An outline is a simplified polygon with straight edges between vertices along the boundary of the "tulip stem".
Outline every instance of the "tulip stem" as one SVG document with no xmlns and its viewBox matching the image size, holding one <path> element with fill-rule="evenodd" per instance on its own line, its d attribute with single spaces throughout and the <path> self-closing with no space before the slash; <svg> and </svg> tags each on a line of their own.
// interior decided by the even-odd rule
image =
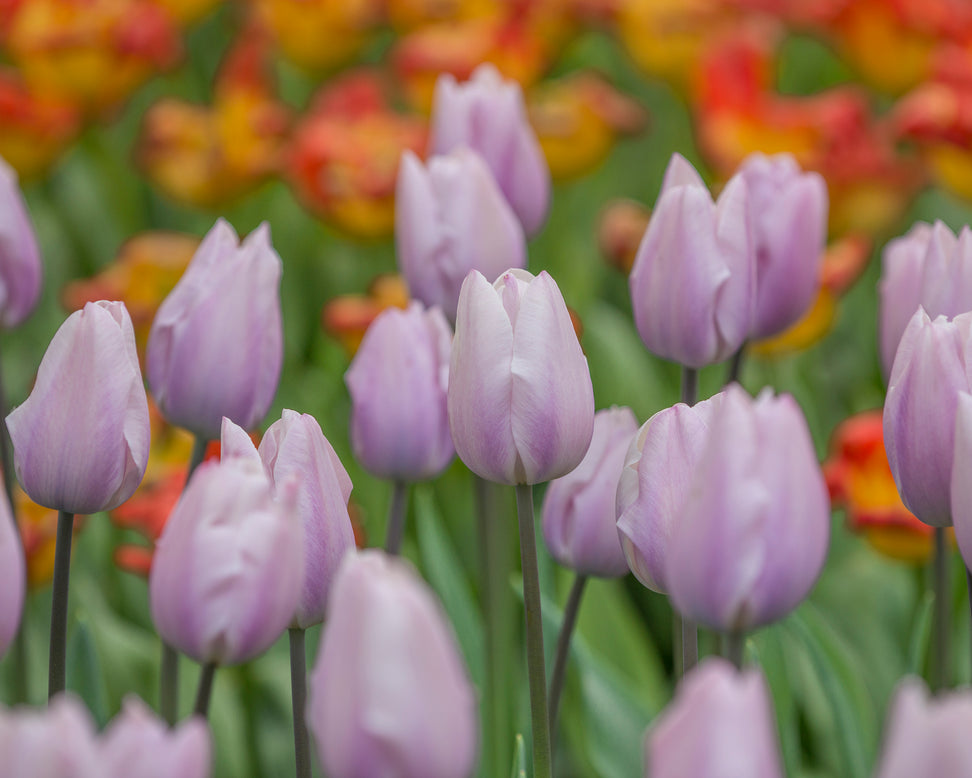
<svg viewBox="0 0 972 778">
<path fill-rule="evenodd" d="M 388 517 L 386 537 L 386 552 L 391 555 L 398 555 L 403 541 L 407 511 L 409 484 L 403 481 L 396 480 L 393 485 Z"/>
<path fill-rule="evenodd" d="M 725 642 L 725 657 L 735 666 L 737 670 L 742 670 L 744 663 L 745 639 L 745 633 L 739 630 L 732 630 L 724 634 Z"/>
<path fill-rule="evenodd" d="M 53 580 L 49 665 L 49 699 L 66 689 L 66 649 L 68 593 L 72 542 L 73 538 L 74 514 L 59 510 L 56 541 Z"/>
<path fill-rule="evenodd" d="M 193 474 L 198 467 L 204 460 L 209 441 L 205 436 L 197 435 L 194 439 L 193 447 L 187 472 L 186 481 L 182 491 L 184 491 L 188 484 Z"/>
<path fill-rule="evenodd" d="M 972 571 L 966 565 L 966 573 L 967 587 L 969 596 L 970 608 L 972 608 Z"/>
<path fill-rule="evenodd" d="M 194 715 L 200 716 L 205 720 L 208 716 L 208 712 L 210 701 L 214 677 L 217 666 L 217 662 L 207 662 L 202 666 L 194 709 Z"/>
<path fill-rule="evenodd" d="M 681 618 L 681 631 L 682 675 L 687 674 L 698 662 L 698 629 L 696 623 L 684 617 Z"/>
<path fill-rule="evenodd" d="M 747 344 L 745 341 L 733 355 L 730 361 L 730 364 L 725 383 L 727 387 L 730 383 L 739 382 L 741 373 L 742 366 L 744 361 Z"/>
<path fill-rule="evenodd" d="M 680 629 L 680 653 L 676 646 L 674 653 L 681 654 L 682 663 L 677 674 L 680 678 L 688 673 L 698 662 L 698 632 L 697 625 L 692 621 L 676 614 L 676 630 Z M 690 407 L 695 405 L 698 400 L 698 384 L 699 370 L 683 365 L 682 370 L 681 393 L 681 401 Z"/>
<path fill-rule="evenodd" d="M 518 484 L 516 488 L 526 630 L 527 657 L 532 726 L 534 778 L 551 778 L 550 730 L 546 696 L 546 680 L 539 578 L 535 534 L 532 484 Z"/>
<path fill-rule="evenodd" d="M 293 721 L 296 767 L 296 778 L 311 778 L 309 742 L 305 719 L 306 695 L 306 671 L 305 630 L 300 628 L 289 628 L 289 634 Z"/>
<path fill-rule="evenodd" d="M 164 721 L 170 726 L 174 725 L 177 721 L 179 657 L 178 652 L 171 646 L 163 640 L 162 645 L 162 654 L 160 668 L 159 712 Z"/>
<path fill-rule="evenodd" d="M 934 693 L 942 690 L 947 684 L 949 625 L 949 610 L 948 583 L 949 579 L 948 558 L 948 549 L 944 527 L 934 527 L 933 583 L 935 596 L 934 602 L 933 631 L 934 650 L 932 658 L 931 679 L 931 688 Z"/>
<path fill-rule="evenodd" d="M 551 732 L 551 741 L 553 741 L 556 729 L 560 700 L 564 683 L 571 639 L 574 630 L 585 585 L 588 578 L 585 574 L 578 573 L 575 577 L 564 609 L 563 618 L 557 644 L 555 662 L 550 682 L 548 704 Z"/>
<path fill-rule="evenodd" d="M 683 365 L 682 369 L 681 386 L 681 401 L 689 406 L 694 406 L 698 400 L 698 384 L 699 370 L 692 368 Z"/>
</svg>

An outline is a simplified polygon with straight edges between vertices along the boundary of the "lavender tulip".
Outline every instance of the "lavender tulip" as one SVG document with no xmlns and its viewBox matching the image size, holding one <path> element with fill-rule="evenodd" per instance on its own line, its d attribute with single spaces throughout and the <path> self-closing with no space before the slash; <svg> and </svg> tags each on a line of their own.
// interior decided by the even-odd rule
<svg viewBox="0 0 972 778">
<path fill-rule="evenodd" d="M 340 560 L 347 552 L 355 547 L 354 535 L 348 511 L 352 483 L 347 473 L 314 417 L 285 409 L 281 419 L 269 427 L 260 444 L 259 453 L 272 482 L 286 486 L 290 479 L 295 480 L 297 493 L 297 514 L 303 526 L 305 557 L 303 590 L 291 626 L 303 629 L 323 621 L 328 594 Z"/>
<path fill-rule="evenodd" d="M 469 270 L 480 270 L 491 282 L 509 267 L 525 267 L 527 262 L 526 243 L 521 226 L 481 157 L 467 148 L 461 147 L 446 155 L 429 158 L 426 166 L 409 150 L 403 154 L 398 174 L 395 215 L 395 234 L 398 262 L 412 296 L 430 307 L 438 305 L 451 321 L 455 320 L 460 287 Z"/>
<path fill-rule="evenodd" d="M 405 481 L 423 480 L 436 476 L 451 462 L 455 453 L 449 428 L 446 402 L 452 331 L 439 309 L 424 310 L 420 304 L 414 302 L 405 310 L 390 308 L 378 316 L 368 329 L 345 378 L 352 400 L 350 431 L 354 455 L 370 473 L 383 478 Z"/>
<path fill-rule="evenodd" d="M 756 260 L 746 182 L 738 175 L 731 178 L 715 203 L 698 174 L 684 158 L 674 153 L 667 169 L 659 198 L 635 259 L 629 282 L 636 327 L 647 348 L 655 354 L 695 369 L 726 359 L 739 348 L 752 330 L 756 292 Z"/>
<path fill-rule="evenodd" d="M 205 462 L 198 467 L 158 540 L 149 581 L 150 606 L 154 623 L 164 641 L 201 663 L 238 664 L 258 656 L 278 638 L 294 617 L 304 582 L 303 532 L 296 516 L 296 484 L 278 485 L 276 495 L 259 460 L 246 456 L 232 456 L 221 462 Z"/>
<path fill-rule="evenodd" d="M 18 631 L 25 598 L 25 562 L 23 548 L 10 508 L 8 498 L 0 486 L 0 657 L 1 659 Z"/>
<path fill-rule="evenodd" d="M 549 484 L 544 499 L 542 511 L 542 526 L 545 541 L 553 556 L 559 563 L 584 575 L 614 577 L 627 574 L 628 566 L 621 548 L 615 523 L 615 497 L 629 443 L 637 430 L 637 422 L 630 408 L 613 408 L 595 413 L 590 446 L 583 460 L 574 470 Z"/>
<path fill-rule="evenodd" d="M 480 477 L 506 484 L 535 484 L 565 475 L 580 463 L 590 443 L 595 409 L 589 369 L 558 286 L 545 271 L 535 277 L 525 271 L 512 268 L 491 286 L 481 274 L 473 270 L 462 286 L 451 361 L 448 400 L 449 419 L 456 450 L 463 462 Z"/>
<path fill-rule="evenodd" d="M 181 280 L 160 306 L 150 332 L 147 351 L 147 376 L 153 395 L 166 419 L 205 438 L 217 438 L 223 416 L 248 429 L 264 417 L 275 395 L 282 364 L 283 343 L 279 285 L 283 264 L 271 245 L 269 227 L 264 223 L 240 244 L 233 228 L 221 218 L 203 240 Z"/>
<path fill-rule="evenodd" d="M 967 568 L 972 568 L 972 476 L 972 418 L 972 395 L 964 391 L 958 393 L 954 431 L 955 437 L 954 453 L 951 474 L 950 504 L 956 539 Z"/>
<path fill-rule="evenodd" d="M 617 530 L 628 566 L 633 574 L 648 588 L 663 593 L 667 592 L 665 568 L 671 534 L 676 524 L 681 520 L 691 478 L 700 461 L 713 417 L 724 395 L 720 394 L 691 406 L 681 403 L 656 413 L 641 427 L 629 446 L 618 485 L 616 497 Z"/>
<path fill-rule="evenodd" d="M 434 595 L 407 563 L 376 550 L 347 555 L 341 565 L 332 592 L 328 618 L 310 684 L 308 720 L 324 770 L 330 778 L 468 778 L 474 770 L 477 750 L 477 701 L 451 629 Z"/>
<path fill-rule="evenodd" d="M 797 403 L 788 395 L 775 397 L 767 390 L 754 400 L 736 383 L 725 390 L 721 405 L 711 424 L 704 451 L 690 482 L 682 518 L 672 530 L 664 575 L 674 605 L 686 618 L 726 632 L 740 632 L 775 621 L 796 607 L 808 593 L 822 569 L 828 547 L 830 524 L 830 502 L 807 425 Z"/>
<path fill-rule="evenodd" d="M 98 301 L 71 315 L 56 332 L 41 362 L 33 390 L 27 400 L 8 415 L 7 422 L 14 449 L 15 469 L 21 485 L 35 503 L 72 514 L 87 514 L 115 508 L 130 497 L 141 481 L 148 461 L 150 432 L 147 400 L 142 381 L 131 320 L 123 303 Z"/>
<path fill-rule="evenodd" d="M 890 467 L 903 502 L 922 522 L 941 528 L 951 524 L 950 483 L 955 445 L 955 424 L 958 393 L 971 390 L 967 355 L 972 337 L 972 314 L 962 314 L 950 322 L 943 316 L 931 321 L 923 309 L 919 309 L 912 318 L 900 341 L 891 374 L 884 409 L 884 440 Z"/>
<path fill-rule="evenodd" d="M 0 157 L 0 328 L 11 328 L 21 323 L 34 310 L 40 294 L 42 281 L 42 267 L 39 249 L 22 194 L 19 189 L 17 173 Z"/>
<path fill-rule="evenodd" d="M 478 66 L 468 81 L 459 85 L 451 74 L 441 74 L 436 84 L 433 104 L 430 149 L 432 154 L 445 154 L 460 146 L 467 146 L 482 156 L 520 221 L 527 235 L 535 235 L 545 222 L 550 196 L 550 173 L 535 133 L 528 122 L 521 87 L 514 81 L 505 80 L 491 63 Z"/>
<path fill-rule="evenodd" d="M 18 708 L 7 710 L 0 707 L 0 753 L 4 757 L 0 769 L 4 778 L 104 778 L 93 720 L 84 705 L 74 696 L 57 695 L 46 708 L 28 709 Z"/>
<path fill-rule="evenodd" d="M 966 689 L 930 698 L 922 680 L 907 677 L 899 685 L 893 699 L 885 730 L 883 749 L 874 778 L 912 778 L 919 775 L 935 776 L 935 778 L 964 778 L 972 773 L 972 740 L 968 737 L 972 727 L 972 694 Z"/>
<path fill-rule="evenodd" d="M 784 778 L 770 697 L 763 676 L 754 670 L 740 673 L 730 664 L 718 658 L 709 658 L 687 675 L 679 685 L 672 703 L 663 711 L 649 730 L 645 742 L 645 778 Z"/>
<path fill-rule="evenodd" d="M 824 179 L 815 172 L 804 173 L 790 154 L 779 154 L 771 157 L 756 153 L 747 157 L 740 168 L 740 173 L 747 186 L 753 222 L 753 238 L 756 260 L 756 298 L 752 337 L 763 338 L 778 334 L 798 321 L 813 303 L 820 285 L 819 270 L 826 241 L 827 228 L 828 194 Z"/>
</svg>

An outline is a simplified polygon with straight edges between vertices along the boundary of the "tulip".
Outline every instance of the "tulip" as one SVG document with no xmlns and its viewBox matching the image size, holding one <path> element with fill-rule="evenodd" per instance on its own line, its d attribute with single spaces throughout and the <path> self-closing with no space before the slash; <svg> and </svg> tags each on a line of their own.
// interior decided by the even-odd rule
<svg viewBox="0 0 972 778">
<path fill-rule="evenodd" d="M 512 268 L 491 286 L 479 272 L 473 270 L 462 285 L 451 360 L 448 403 L 450 425 L 458 456 L 475 473 L 489 480 L 509 484 L 533 484 L 563 476 L 579 465 L 590 443 L 593 429 L 594 401 L 589 369 L 558 286 L 545 271 L 535 277 L 525 271 Z"/>
<path fill-rule="evenodd" d="M 715 203 L 698 174 L 684 158 L 674 153 L 667 169 L 659 197 L 635 259 L 629 282 L 636 328 L 649 351 L 694 369 L 722 361 L 737 351 L 752 329 L 756 296 L 756 262 L 747 185 L 740 175 L 731 178 Z"/>
<path fill-rule="evenodd" d="M 164 642 L 204 664 L 238 664 L 258 656 L 276 640 L 295 616 L 304 581 L 303 533 L 295 516 L 297 495 L 293 484 L 277 489 L 276 499 L 270 482 L 259 461 L 247 456 L 232 456 L 222 462 L 206 461 L 198 467 L 158 540 L 148 585 L 152 618 Z M 224 429 L 233 427 L 227 419 Z"/>
<path fill-rule="evenodd" d="M 934 776 L 938 778 L 963 778 L 972 772 L 972 740 L 968 737 L 972 726 L 972 693 L 967 689 L 930 698 L 923 682 L 916 678 L 906 678 L 899 685 L 893 699 L 885 730 L 884 745 L 874 778 L 909 778 L 920 775 Z"/>
<path fill-rule="evenodd" d="M 954 454 L 951 473 L 950 506 L 954 523 L 955 536 L 967 568 L 971 567 L 972 559 L 972 476 L 972 419 L 972 395 L 963 391 L 958 394 L 956 412 Z"/>
<path fill-rule="evenodd" d="M 42 269 L 40 253 L 24 200 L 19 188 L 17 173 L 0 157 L 0 327 L 11 328 L 21 323 L 33 310 L 40 295 L 42 279 Z"/>
<path fill-rule="evenodd" d="M 181 280 L 160 306 L 150 332 L 147 349 L 147 377 L 153 394 L 166 420 L 209 440 L 219 436 L 223 416 L 248 429 L 264 417 L 275 395 L 282 364 L 282 322 L 279 293 L 282 262 L 270 243 L 269 227 L 264 223 L 240 244 L 234 229 L 221 218 L 201 243 Z"/>
<path fill-rule="evenodd" d="M 303 590 L 291 626 L 303 629 L 323 621 L 328 594 L 340 560 L 355 544 L 348 506 L 352 485 L 350 478 L 314 417 L 285 409 L 281 419 L 269 427 L 260 444 L 259 454 L 272 483 L 286 486 L 290 479 L 295 480 L 297 514 L 303 527 L 305 559 Z"/>
<path fill-rule="evenodd" d="M 147 400 L 140 372 L 131 320 L 123 303 L 100 301 L 72 314 L 56 332 L 41 362 L 33 390 L 27 400 L 7 416 L 7 423 L 13 444 L 16 475 L 30 498 L 40 505 L 73 514 L 87 514 L 114 509 L 130 497 L 141 481 L 148 461 L 150 430 Z"/>
<path fill-rule="evenodd" d="M 819 270 L 825 247 L 827 230 L 828 192 L 823 178 L 815 172 L 803 173 L 795 159 L 790 154 L 780 154 L 770 157 L 756 152 L 745 159 L 739 172 L 746 184 L 753 221 L 753 238 L 756 260 L 756 298 L 752 337 L 764 338 L 779 334 L 802 318 L 814 301 L 820 285 Z"/>
<path fill-rule="evenodd" d="M 105 774 L 100 761 L 94 725 L 90 715 L 82 703 L 73 696 L 58 695 L 47 708 L 6 710 L 0 707 L 0 753 L 3 757 L 2 774 L 5 778 L 104 778 Z"/>
<path fill-rule="evenodd" d="M 509 267 L 525 268 L 527 261 L 526 243 L 521 226 L 481 157 L 467 148 L 460 146 L 447 155 L 431 157 L 425 168 L 413 152 L 405 151 L 399 169 L 396 194 L 395 231 L 398 262 L 413 297 L 430 306 L 439 305 L 451 322 L 455 320 L 460 288 L 469 270 L 478 269 L 491 282 Z"/>
<path fill-rule="evenodd" d="M 493 64 L 485 63 L 476 68 L 469 81 L 459 85 L 451 74 L 441 74 L 436 83 L 433 105 L 430 147 L 431 154 L 445 154 L 461 146 L 467 146 L 482 156 L 520 221 L 526 234 L 535 235 L 545 222 L 550 196 L 550 174 L 536 135 L 528 122 L 521 87 L 516 82 L 504 80 Z"/>
<path fill-rule="evenodd" d="M 708 658 L 679 684 L 673 700 L 654 722 L 645 739 L 645 778 L 784 778 L 770 696 L 764 678 L 755 670 L 740 673 L 728 663 L 718 658 Z"/>
<path fill-rule="evenodd" d="M 699 464 L 711 424 L 724 396 L 720 394 L 691 406 L 681 403 L 656 413 L 643 425 L 631 441 L 622 470 L 616 495 L 617 530 L 628 567 L 640 582 L 650 589 L 663 593 L 667 592 L 665 569 L 671 535 L 677 523 L 681 520 L 691 478 Z"/>
<path fill-rule="evenodd" d="M 685 617 L 728 633 L 738 633 L 782 618 L 805 598 L 823 567 L 829 542 L 830 514 L 828 494 L 806 423 L 797 403 L 788 395 L 775 397 L 767 390 L 754 400 L 735 383 L 726 390 L 717 414 L 712 420 L 703 453 L 690 481 L 681 519 L 671 532 L 664 575 L 674 605 Z"/>
<path fill-rule="evenodd" d="M 627 574 L 628 566 L 621 548 L 615 523 L 615 498 L 628 446 L 639 426 L 631 409 L 615 407 L 595 413 L 590 446 L 583 460 L 574 470 L 549 484 L 544 499 L 542 511 L 542 526 L 545 541 L 553 556 L 559 563 L 584 575 L 614 577 Z"/>
<path fill-rule="evenodd" d="M 401 481 L 416 481 L 434 477 L 450 463 L 455 453 L 450 432 L 446 402 L 452 331 L 439 309 L 424 310 L 419 303 L 413 303 L 405 310 L 390 308 L 382 312 L 369 327 L 345 378 L 352 400 L 350 431 L 353 453 L 369 472 L 379 477 Z"/>
<path fill-rule="evenodd" d="M 330 600 L 329 615 L 311 680 L 308 719 L 325 773 L 332 778 L 468 778 L 474 770 L 477 748 L 477 700 L 450 626 L 436 598 L 408 563 L 375 550 L 346 556 L 339 569 Z"/>
<path fill-rule="evenodd" d="M 0 657 L 1 659 L 18 631 L 25 598 L 26 575 L 24 549 L 11 511 L 9 499 L 0 487 Z"/>
</svg>

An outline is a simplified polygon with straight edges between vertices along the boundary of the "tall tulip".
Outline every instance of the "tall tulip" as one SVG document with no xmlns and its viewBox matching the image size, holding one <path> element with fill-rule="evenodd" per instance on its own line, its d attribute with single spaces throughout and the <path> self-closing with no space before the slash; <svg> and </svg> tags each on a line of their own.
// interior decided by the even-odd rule
<svg viewBox="0 0 972 778">
<path fill-rule="evenodd" d="M 40 294 L 42 281 L 42 264 L 38 245 L 18 182 L 17 173 L 0 157 L 0 328 L 10 328 L 19 324 L 30 315 L 36 305 Z"/>
</svg>

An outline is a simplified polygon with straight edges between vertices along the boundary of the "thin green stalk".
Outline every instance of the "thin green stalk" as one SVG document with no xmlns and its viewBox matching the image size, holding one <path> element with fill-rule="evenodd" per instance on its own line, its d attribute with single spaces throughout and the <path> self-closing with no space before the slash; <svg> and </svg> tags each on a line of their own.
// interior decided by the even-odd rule
<svg viewBox="0 0 972 778">
<path fill-rule="evenodd" d="M 588 579 L 586 575 L 579 573 L 575 576 L 564 610 L 563 618 L 557 644 L 555 662 L 550 682 L 548 704 L 551 732 L 551 742 L 555 737 L 560 700 L 564 683 L 571 639 L 576 623 L 585 585 Z"/>
<path fill-rule="evenodd" d="M 733 355 L 730 361 L 730 364 L 725 383 L 726 386 L 734 382 L 739 382 L 742 366 L 744 362 L 747 345 L 745 341 Z"/>
<path fill-rule="evenodd" d="M 969 595 L 970 609 L 972 609 L 972 571 L 966 566 L 966 576 L 968 593 Z"/>
<path fill-rule="evenodd" d="M 735 666 L 737 670 L 742 670 L 744 664 L 745 634 L 741 631 L 736 630 L 725 633 L 724 638 L 725 658 L 729 660 Z"/>
<path fill-rule="evenodd" d="M 197 435 L 194 440 L 192 452 L 187 473 L 185 489 L 198 466 L 204 461 L 206 451 L 209 441 L 206 437 Z"/>
<path fill-rule="evenodd" d="M 681 666 L 676 676 L 680 678 L 689 671 L 698 663 L 698 632 L 697 625 L 692 621 L 678 614 L 676 627 L 680 627 Z M 698 399 L 698 384 L 699 374 L 697 369 L 683 366 L 682 370 L 681 393 L 681 401 L 690 406 L 694 406 Z"/>
<path fill-rule="evenodd" d="M 935 595 L 933 626 L 933 650 L 930 685 L 933 692 L 940 692 L 948 684 L 949 638 L 950 629 L 949 620 L 949 581 L 948 548 L 944 527 L 934 527 L 933 584 Z"/>
<path fill-rule="evenodd" d="M 68 598 L 71 551 L 73 536 L 74 514 L 59 510 L 56 543 L 53 582 L 49 662 L 49 699 L 65 689 L 66 681 L 66 649 Z"/>
<path fill-rule="evenodd" d="M 214 676 L 218 665 L 214 662 L 209 662 L 203 665 L 200 677 L 194 709 L 194 714 L 200 716 L 205 719 L 208 717 L 208 712 L 212 691 Z"/>
<path fill-rule="evenodd" d="M 305 630 L 300 628 L 289 628 L 293 723 L 296 767 L 296 778 L 310 778 L 311 774 L 309 743 L 305 719 L 306 697 L 306 673 Z"/>
<path fill-rule="evenodd" d="M 398 555 L 403 541 L 407 511 L 409 483 L 401 481 L 394 481 L 389 510 L 386 537 L 386 552 L 391 555 Z"/>
<path fill-rule="evenodd" d="M 550 730 L 546 696 L 546 680 L 542 625 L 539 576 L 536 547 L 532 485 L 519 483 L 516 487 L 526 628 L 527 657 L 532 726 L 534 778 L 551 778 Z"/>
<path fill-rule="evenodd" d="M 681 402 L 693 407 L 698 400 L 698 388 L 699 370 L 684 366 L 683 365 L 681 377 Z"/>
</svg>

